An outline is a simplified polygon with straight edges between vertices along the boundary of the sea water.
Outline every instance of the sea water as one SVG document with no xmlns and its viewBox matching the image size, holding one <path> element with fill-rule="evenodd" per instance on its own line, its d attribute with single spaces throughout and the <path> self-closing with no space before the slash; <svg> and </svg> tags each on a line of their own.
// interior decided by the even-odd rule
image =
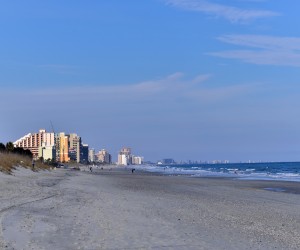
<svg viewBox="0 0 300 250">
<path fill-rule="evenodd" d="M 188 175 L 194 177 L 228 177 L 241 179 L 254 180 L 271 180 L 294 181 L 300 182 L 300 162 L 279 162 L 277 163 L 238 163 L 216 164 L 190 164 L 154 165 L 147 165 L 135 166 L 136 169 L 139 169 L 152 172 L 156 172 L 168 175 Z"/>
</svg>

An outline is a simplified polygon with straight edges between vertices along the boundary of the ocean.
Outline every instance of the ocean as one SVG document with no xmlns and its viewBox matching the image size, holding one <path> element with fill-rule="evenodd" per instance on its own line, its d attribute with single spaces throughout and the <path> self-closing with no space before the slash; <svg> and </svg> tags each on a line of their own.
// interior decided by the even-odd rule
<svg viewBox="0 0 300 250">
<path fill-rule="evenodd" d="M 133 166 L 137 169 L 140 169 L 146 171 L 152 172 L 156 172 L 168 175 L 188 175 L 192 177 L 226 177 L 249 180 L 270 180 L 293 181 L 300 182 L 300 162 L 277 162 L 275 163 L 239 163 L 217 164 L 202 164 L 158 165 L 147 165 Z"/>
</svg>

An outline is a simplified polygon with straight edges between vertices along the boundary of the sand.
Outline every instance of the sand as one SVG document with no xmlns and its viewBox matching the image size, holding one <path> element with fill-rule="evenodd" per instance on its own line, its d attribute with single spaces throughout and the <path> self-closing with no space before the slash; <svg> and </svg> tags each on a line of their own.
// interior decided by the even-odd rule
<svg viewBox="0 0 300 250">
<path fill-rule="evenodd" d="M 184 176 L 164 176 L 136 171 L 133 175 L 130 170 L 124 170 L 104 168 L 92 172 L 60 169 L 35 173 L 20 168 L 14 172 L 14 176 L 0 175 L 0 249 L 7 249 L 198 249 L 300 249 L 300 182 L 245 181 L 217 178 L 192 178 Z"/>
</svg>

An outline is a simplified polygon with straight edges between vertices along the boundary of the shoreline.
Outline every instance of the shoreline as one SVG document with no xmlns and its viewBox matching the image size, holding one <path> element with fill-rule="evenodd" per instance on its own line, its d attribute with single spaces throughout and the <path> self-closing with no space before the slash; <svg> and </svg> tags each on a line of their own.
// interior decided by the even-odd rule
<svg viewBox="0 0 300 250">
<path fill-rule="evenodd" d="M 219 180 L 240 182 L 240 186 L 250 186 L 254 187 L 258 189 L 263 189 L 272 192 L 278 192 L 296 194 L 300 194 L 300 182 L 296 181 L 292 181 L 276 179 L 277 180 L 267 179 L 250 179 L 235 177 L 213 176 L 195 176 L 187 174 L 173 174 L 167 173 L 167 174 L 160 172 L 153 172 L 147 171 L 143 169 L 136 169 L 134 174 L 137 174 L 153 176 L 178 177 L 179 178 L 204 179 L 217 181 Z M 127 172 L 127 174 L 133 174 L 130 172 L 131 168 L 118 166 L 114 168 L 114 171 Z M 98 169 L 94 174 L 100 174 L 109 168 L 109 164 L 106 169 L 102 170 Z"/>
<path fill-rule="evenodd" d="M 91 172 L 62 169 L 50 171 L 30 172 L 21 168 L 14 172 L 14 176 L 0 175 L 1 194 L 0 199 L 1 222 L 0 229 L 0 245 L 10 249 L 152 249 L 296 249 L 300 244 L 299 196 L 300 184 L 296 182 L 237 180 L 225 178 L 193 178 L 185 176 L 169 176 L 137 170 L 132 174 L 130 170 L 116 167 Z M 263 189 L 265 188 L 286 188 L 287 192 L 277 192 Z"/>
<path fill-rule="evenodd" d="M 163 165 L 165 166 L 157 165 L 145 165 L 137 166 L 137 169 L 142 169 L 148 172 L 159 172 L 163 174 L 170 175 L 186 175 L 194 177 L 218 177 L 233 178 L 247 180 L 270 180 L 281 181 L 300 182 L 300 172 L 299 174 L 300 162 L 292 162 L 286 163 L 278 162 L 273 162 L 271 163 L 239 163 L 217 164 L 203 164 L 205 165 L 198 164 L 192 165 Z M 255 165 L 261 166 L 257 168 Z"/>
<path fill-rule="evenodd" d="M 250 179 L 246 179 L 235 177 L 213 176 L 192 176 L 188 174 L 165 174 L 161 172 L 150 172 L 143 169 L 136 169 L 134 174 L 149 176 L 157 176 L 175 178 L 201 179 L 217 181 L 219 180 L 228 181 L 228 183 L 234 182 L 238 182 L 240 186 L 249 187 L 259 190 L 265 190 L 271 192 L 281 193 L 300 194 L 300 182 L 295 181 L 279 180 Z M 113 167 L 115 168 L 109 168 L 110 165 L 106 165 L 106 168 L 102 169 L 98 169 L 94 170 L 92 174 L 99 175 L 115 174 L 111 172 L 112 170 L 116 173 L 125 173 L 132 176 L 131 169 L 133 168 L 118 166 Z M 86 172 L 90 172 L 87 168 Z M 110 171 L 107 174 L 106 171 Z"/>
</svg>

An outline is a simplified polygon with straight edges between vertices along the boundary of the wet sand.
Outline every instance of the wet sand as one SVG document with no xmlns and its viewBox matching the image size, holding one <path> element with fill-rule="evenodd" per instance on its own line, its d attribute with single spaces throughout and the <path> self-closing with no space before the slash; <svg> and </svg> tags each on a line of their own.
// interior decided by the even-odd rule
<svg viewBox="0 0 300 250">
<path fill-rule="evenodd" d="M 130 170 L 109 169 L 99 170 L 92 172 L 59 169 L 51 172 L 46 171 L 37 173 L 21 170 L 16 171 L 14 176 L 0 175 L 0 249 L 7 249 L 300 249 L 300 182 L 251 181 L 215 178 L 192 178 L 184 176 L 164 176 L 136 171 L 133 175 Z"/>
</svg>

